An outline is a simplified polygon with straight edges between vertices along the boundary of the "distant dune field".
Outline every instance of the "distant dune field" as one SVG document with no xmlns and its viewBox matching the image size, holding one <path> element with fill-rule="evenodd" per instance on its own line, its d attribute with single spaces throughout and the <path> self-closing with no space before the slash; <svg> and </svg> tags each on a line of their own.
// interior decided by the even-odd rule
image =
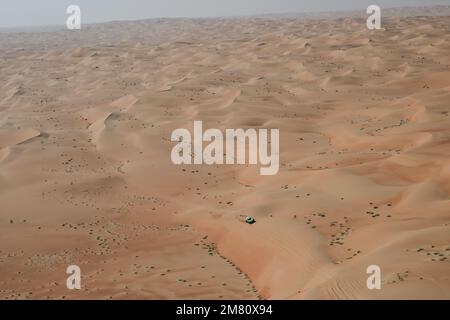
<svg viewBox="0 0 450 320">
<path fill-rule="evenodd" d="M 367 30 L 365 17 L 301 17 L 285 16 L 202 19 L 161 19 L 88 25 L 78 33 L 64 30 L 0 32 L 0 283 L 0 299 L 444 299 L 450 297 L 450 17 L 435 14 L 448 12 L 448 6 L 420 15 L 416 9 L 399 10 L 383 18 L 383 30 Z M 172 149 L 171 134 L 176 128 L 192 128 L 193 120 L 201 120 L 207 128 L 278 128 L 280 132 L 280 170 L 276 176 L 260 176 L 258 165 L 174 165 L 169 158 Z M 66 267 L 77 264 L 82 270 L 83 288 L 79 291 L 66 290 Z M 368 290 L 366 268 L 373 264 L 382 268 L 382 290 Z M 252 215 L 257 221 L 252 225 L 242 222 L 241 215 Z"/>
</svg>

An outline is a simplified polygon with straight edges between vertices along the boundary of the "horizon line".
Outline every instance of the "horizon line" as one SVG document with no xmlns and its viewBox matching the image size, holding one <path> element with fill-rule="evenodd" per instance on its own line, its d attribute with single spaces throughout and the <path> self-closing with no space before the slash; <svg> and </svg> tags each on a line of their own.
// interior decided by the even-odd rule
<svg viewBox="0 0 450 320">
<path fill-rule="evenodd" d="M 187 20 L 210 19 L 224 19 L 247 18 L 270 18 L 270 16 L 297 15 L 295 14 L 322 14 L 345 13 L 350 13 L 361 12 L 357 9 L 340 9 L 336 10 L 326 11 L 321 10 L 313 11 L 304 11 L 282 12 L 259 13 L 251 14 L 216 15 L 204 16 L 165 16 L 144 18 L 128 19 L 116 19 L 100 21 L 92 21 L 83 23 L 83 25 L 92 26 L 111 23 L 124 22 L 135 22 L 153 20 L 179 20 L 183 19 Z M 0 26 L 0 30 L 7 31 L 35 28 L 65 28 L 65 20 L 60 24 L 33 24 L 27 25 L 5 26 Z M 407 8 L 434 8 L 445 7 L 450 8 L 450 5 L 442 4 L 438 4 L 436 5 L 404 6 L 393 6 L 382 8 L 384 10 Z"/>
</svg>

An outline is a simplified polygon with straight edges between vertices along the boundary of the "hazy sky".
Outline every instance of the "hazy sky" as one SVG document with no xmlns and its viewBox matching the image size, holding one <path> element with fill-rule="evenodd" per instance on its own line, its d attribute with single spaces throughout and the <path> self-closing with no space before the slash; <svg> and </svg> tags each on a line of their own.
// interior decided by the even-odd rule
<svg viewBox="0 0 450 320">
<path fill-rule="evenodd" d="M 72 4 L 79 5 L 82 11 L 82 23 L 101 22 L 115 20 L 128 20 L 159 17 L 199 17 L 244 15 L 270 13 L 306 12 L 317 11 L 348 10 L 364 10 L 369 4 L 376 4 L 382 7 L 410 6 L 419 5 L 450 4 L 450 0 L 0 0 L 0 27 L 30 26 L 41 25 L 64 25 L 67 18 L 66 11 L 67 6 Z"/>
</svg>

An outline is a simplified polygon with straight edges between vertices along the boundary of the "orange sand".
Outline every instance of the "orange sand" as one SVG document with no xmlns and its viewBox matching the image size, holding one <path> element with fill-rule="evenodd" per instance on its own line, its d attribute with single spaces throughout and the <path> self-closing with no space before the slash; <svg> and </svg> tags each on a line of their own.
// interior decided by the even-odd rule
<svg viewBox="0 0 450 320">
<path fill-rule="evenodd" d="M 0 265 L 0 299 L 188 299 L 410 299 L 450 299 L 450 17 L 385 17 L 382 30 L 367 31 L 364 19 L 299 20 L 279 17 L 195 20 L 178 19 L 112 23 L 85 27 L 82 32 L 0 33 Z M 193 120 L 202 120 L 207 128 L 280 128 L 280 172 L 274 176 L 260 176 L 258 166 L 174 166 L 170 159 L 172 131 L 181 127 L 192 129 Z M 66 268 L 73 263 L 82 269 L 82 291 L 71 291 L 66 288 Z M 382 291 L 366 289 L 366 267 L 375 264 L 382 268 Z M 241 214 L 251 214 L 258 222 L 252 226 L 241 222 Z"/>
</svg>

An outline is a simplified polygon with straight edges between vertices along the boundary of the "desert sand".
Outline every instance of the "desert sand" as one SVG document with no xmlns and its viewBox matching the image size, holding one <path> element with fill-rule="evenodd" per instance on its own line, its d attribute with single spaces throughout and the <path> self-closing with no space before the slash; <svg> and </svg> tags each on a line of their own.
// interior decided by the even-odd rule
<svg viewBox="0 0 450 320">
<path fill-rule="evenodd" d="M 88 25 L 81 30 L 3 31 L 0 35 L 0 299 L 450 299 L 450 17 L 399 10 L 403 14 L 384 17 L 382 30 L 367 30 L 364 17 L 335 18 L 253 17 L 218 19 L 161 19 Z M 174 165 L 170 160 L 172 130 L 191 127 L 194 120 L 201 120 L 208 128 L 280 128 L 280 170 L 276 176 L 261 176 L 257 165 Z M 82 290 L 66 289 L 66 267 L 78 264 L 82 271 Z M 372 264 L 382 267 L 382 290 L 368 290 L 366 268 Z M 242 223 L 241 215 L 251 215 L 258 221 L 252 225 Z"/>
</svg>

